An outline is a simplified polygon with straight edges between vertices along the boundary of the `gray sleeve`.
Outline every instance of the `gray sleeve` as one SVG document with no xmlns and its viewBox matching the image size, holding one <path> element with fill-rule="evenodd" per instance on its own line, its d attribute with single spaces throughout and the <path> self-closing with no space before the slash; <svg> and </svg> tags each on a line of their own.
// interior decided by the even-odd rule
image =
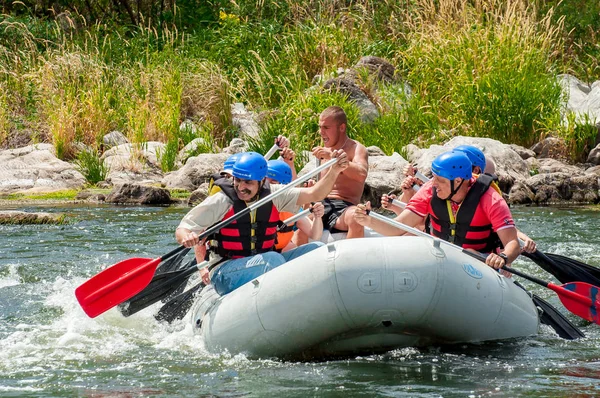
<svg viewBox="0 0 600 398">
<path fill-rule="evenodd" d="M 298 211 L 300 207 L 297 203 L 298 199 L 300 193 L 302 188 L 291 188 L 291 189 L 273 199 L 273 202 L 278 211 L 285 211 L 294 213 Z M 271 186 L 272 192 L 276 192 L 286 186 L 275 184 Z"/>
<path fill-rule="evenodd" d="M 223 193 L 219 192 L 214 195 L 210 196 L 187 213 L 181 221 L 178 227 L 188 229 L 199 234 L 212 225 L 222 220 L 227 211 L 231 207 L 232 203 Z"/>
</svg>

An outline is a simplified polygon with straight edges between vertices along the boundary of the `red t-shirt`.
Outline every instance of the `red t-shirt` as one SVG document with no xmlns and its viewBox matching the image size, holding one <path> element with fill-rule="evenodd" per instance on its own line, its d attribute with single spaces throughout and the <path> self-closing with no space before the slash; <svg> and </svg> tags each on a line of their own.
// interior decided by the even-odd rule
<svg viewBox="0 0 600 398">
<path fill-rule="evenodd" d="M 507 228 L 512 228 L 516 226 L 506 202 L 500 194 L 493 189 L 488 189 L 481 197 L 479 205 L 481 212 L 475 216 L 480 216 L 487 219 L 487 223 L 491 224 L 494 232 Z M 406 208 L 423 218 L 429 214 L 434 214 L 431 205 L 431 200 L 433 196 L 432 187 L 432 181 L 427 181 L 411 199 L 407 205 Z M 453 212 L 455 216 L 461 204 L 451 201 Z M 477 178 L 473 177 L 469 182 L 472 187 Z"/>
</svg>

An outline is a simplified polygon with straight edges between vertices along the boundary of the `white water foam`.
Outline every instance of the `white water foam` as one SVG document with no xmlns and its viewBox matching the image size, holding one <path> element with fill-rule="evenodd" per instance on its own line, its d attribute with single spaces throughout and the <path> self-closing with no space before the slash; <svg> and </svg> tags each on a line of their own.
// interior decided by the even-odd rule
<svg viewBox="0 0 600 398">
<path fill-rule="evenodd" d="M 9 273 L 7 276 L 0 278 L 0 289 L 6 287 L 14 286 L 20 284 L 21 280 L 18 274 L 17 269 L 18 264 L 9 264 L 8 267 Z"/>
</svg>

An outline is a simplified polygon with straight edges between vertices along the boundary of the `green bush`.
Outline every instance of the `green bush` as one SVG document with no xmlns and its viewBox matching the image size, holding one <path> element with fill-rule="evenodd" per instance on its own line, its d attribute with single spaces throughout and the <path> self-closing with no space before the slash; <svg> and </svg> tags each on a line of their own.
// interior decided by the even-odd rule
<svg viewBox="0 0 600 398">
<path fill-rule="evenodd" d="M 104 164 L 104 162 L 100 159 L 100 155 L 97 150 L 89 149 L 88 150 L 84 150 L 78 153 L 75 163 L 77 168 L 81 172 L 88 182 L 90 184 L 94 185 L 101 181 L 105 180 L 109 170 Z"/>
</svg>

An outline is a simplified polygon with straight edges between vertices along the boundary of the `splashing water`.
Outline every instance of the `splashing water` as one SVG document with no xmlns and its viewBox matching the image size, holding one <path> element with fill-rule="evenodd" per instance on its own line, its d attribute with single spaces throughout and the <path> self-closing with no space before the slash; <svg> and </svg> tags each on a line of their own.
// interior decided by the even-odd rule
<svg viewBox="0 0 600 398">
<path fill-rule="evenodd" d="M 243 396 L 251 393 L 257 396 L 348 396 L 445 396 L 530 395 L 535 396 L 600 395 L 599 350 L 600 335 L 597 325 L 589 325 L 563 310 L 588 336 L 575 342 L 562 340 L 549 328 L 543 327 L 537 337 L 524 340 L 453 346 L 395 350 L 386 354 L 323 362 L 284 362 L 276 360 L 249 360 L 244 355 L 208 354 L 201 338 L 195 335 L 189 318 L 170 325 L 159 323 L 153 317 L 159 303 L 125 319 L 115 308 L 94 319 L 86 317 L 75 299 L 74 288 L 109 265 L 130 257 L 157 257 L 175 248 L 173 233 L 186 208 L 78 206 L 50 208 L 42 210 L 66 212 L 75 222 L 59 226 L 0 226 L 0 396 L 95 396 L 99 395 L 148 396 Z M 594 265 L 600 265 L 596 231 L 600 221 L 600 212 L 586 209 L 520 208 L 513 211 L 520 228 L 538 240 L 541 250 L 569 256 Z M 547 280 L 552 279 L 532 263 L 520 259 L 518 266 L 527 272 Z M 528 288 L 562 308 L 554 293 L 525 282 Z"/>
</svg>

